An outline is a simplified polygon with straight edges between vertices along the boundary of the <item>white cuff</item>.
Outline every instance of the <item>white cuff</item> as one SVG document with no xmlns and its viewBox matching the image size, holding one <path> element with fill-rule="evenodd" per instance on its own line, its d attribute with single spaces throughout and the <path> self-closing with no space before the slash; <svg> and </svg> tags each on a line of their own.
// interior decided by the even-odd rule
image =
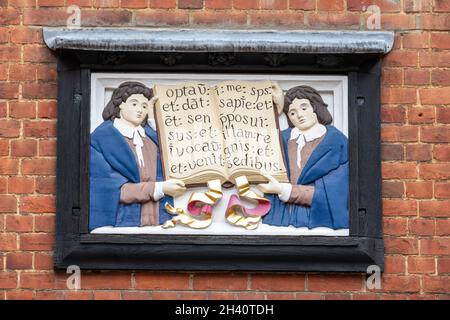
<svg viewBox="0 0 450 320">
<path fill-rule="evenodd" d="M 291 193 L 292 189 L 292 185 L 289 183 L 280 183 L 282 190 L 282 191 L 279 195 L 279 199 L 284 202 L 286 202 L 289 200 Z"/>
<path fill-rule="evenodd" d="M 161 182 L 155 182 L 154 194 L 153 197 L 154 201 L 157 201 L 161 199 L 164 195 L 164 194 L 162 190 L 162 186 L 163 182 L 159 181 Z"/>
</svg>

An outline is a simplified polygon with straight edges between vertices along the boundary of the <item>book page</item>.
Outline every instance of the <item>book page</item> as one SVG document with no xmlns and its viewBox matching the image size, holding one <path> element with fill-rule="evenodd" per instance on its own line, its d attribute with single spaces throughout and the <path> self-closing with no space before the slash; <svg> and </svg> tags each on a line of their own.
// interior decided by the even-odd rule
<svg viewBox="0 0 450 320">
<path fill-rule="evenodd" d="M 225 164 L 223 153 L 224 146 L 220 123 L 217 116 L 215 92 L 209 86 L 198 83 L 186 83 L 182 85 L 155 85 L 154 92 L 158 99 L 155 108 L 155 115 L 157 122 L 164 171 L 166 180 L 172 178 L 183 180 L 186 184 L 203 183 L 219 175 L 225 180 L 225 174 L 224 170 Z M 208 176 L 199 176 L 199 174 L 208 172 Z"/>
<path fill-rule="evenodd" d="M 278 126 L 278 116 L 275 111 L 272 99 L 272 81 L 247 82 L 243 81 L 227 81 L 217 84 L 216 89 L 218 98 L 219 116 L 224 136 L 225 144 L 224 152 L 228 175 L 232 177 L 242 174 L 247 174 L 250 182 L 261 181 L 260 172 L 272 175 L 280 181 L 288 181 L 287 173 L 284 163 Z M 257 175 L 250 178 L 251 174 Z"/>
</svg>

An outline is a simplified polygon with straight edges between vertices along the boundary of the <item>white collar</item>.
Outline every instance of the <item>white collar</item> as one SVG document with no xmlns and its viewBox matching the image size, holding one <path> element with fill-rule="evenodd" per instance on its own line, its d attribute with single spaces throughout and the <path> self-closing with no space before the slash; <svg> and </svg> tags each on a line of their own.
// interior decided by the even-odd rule
<svg viewBox="0 0 450 320">
<path fill-rule="evenodd" d="M 145 137 L 145 131 L 143 127 L 139 125 L 135 127 L 131 126 L 131 125 L 120 118 L 116 118 L 115 120 L 114 118 L 113 126 L 124 136 L 131 139 L 134 137 L 134 133 L 137 131 L 141 137 Z"/>
<path fill-rule="evenodd" d="M 147 122 L 150 127 L 154 130 L 156 131 L 156 123 L 155 119 L 152 119 L 148 118 Z"/>
<path fill-rule="evenodd" d="M 291 132 L 290 137 L 291 141 L 293 139 L 297 139 L 297 141 L 300 136 L 303 136 L 306 141 L 308 142 L 323 136 L 326 132 L 326 127 L 323 125 L 318 123 L 305 132 L 301 132 L 298 128 L 294 127 Z"/>
</svg>

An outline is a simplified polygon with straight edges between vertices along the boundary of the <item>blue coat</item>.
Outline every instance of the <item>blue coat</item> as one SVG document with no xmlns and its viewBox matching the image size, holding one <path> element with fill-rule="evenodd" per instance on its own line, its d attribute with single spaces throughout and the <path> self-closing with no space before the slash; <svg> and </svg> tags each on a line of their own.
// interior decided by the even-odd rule
<svg viewBox="0 0 450 320">
<path fill-rule="evenodd" d="M 280 226 L 309 227 L 307 228 L 324 227 L 335 229 L 348 228 L 349 224 L 348 207 L 348 141 L 344 134 L 343 134 L 332 125 L 326 126 L 327 131 L 323 139 L 312 153 L 301 173 L 298 179 L 297 184 L 305 185 L 314 184 L 315 189 L 311 207 L 307 206 L 286 203 L 280 200 L 278 195 L 265 195 L 271 200 L 272 206 L 270 211 L 264 218 L 262 222 L 271 225 Z M 292 128 L 288 128 L 282 132 L 282 138 L 285 155 L 285 159 L 288 159 L 288 143 Z M 286 161 L 288 176 L 290 171 L 289 165 L 289 161 Z"/>
<path fill-rule="evenodd" d="M 112 121 L 105 121 L 91 134 L 90 157 L 90 204 L 89 227 L 90 231 L 96 228 L 109 225 L 119 227 L 140 226 L 141 214 L 141 203 L 125 204 L 120 202 L 120 190 L 122 185 L 128 182 L 135 183 L 140 183 L 140 176 L 138 167 L 132 151 L 122 135 L 113 125 Z M 165 211 L 164 206 L 166 200 L 173 205 L 173 197 L 165 196 L 160 200 L 159 211 L 159 219 L 161 224 L 172 217 Z M 158 146 L 157 133 L 147 125 L 144 128 L 147 136 Z M 156 181 L 163 181 L 163 176 L 159 150 L 158 148 L 157 161 L 157 172 Z"/>
</svg>

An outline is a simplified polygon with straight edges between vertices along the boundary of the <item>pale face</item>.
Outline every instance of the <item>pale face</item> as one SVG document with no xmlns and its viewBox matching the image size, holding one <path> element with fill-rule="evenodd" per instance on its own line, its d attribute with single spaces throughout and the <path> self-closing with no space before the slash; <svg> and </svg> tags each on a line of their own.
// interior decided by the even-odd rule
<svg viewBox="0 0 450 320">
<path fill-rule="evenodd" d="M 293 125 L 301 131 L 305 131 L 309 129 L 318 123 L 317 114 L 314 112 L 310 102 L 308 99 L 301 99 L 295 98 L 289 106 L 288 116 Z"/>
<path fill-rule="evenodd" d="M 123 102 L 120 106 L 120 117 L 124 120 L 136 126 L 141 125 L 145 119 L 148 114 L 149 106 L 149 100 L 142 94 L 133 94 L 128 98 L 126 102 Z"/>
</svg>

